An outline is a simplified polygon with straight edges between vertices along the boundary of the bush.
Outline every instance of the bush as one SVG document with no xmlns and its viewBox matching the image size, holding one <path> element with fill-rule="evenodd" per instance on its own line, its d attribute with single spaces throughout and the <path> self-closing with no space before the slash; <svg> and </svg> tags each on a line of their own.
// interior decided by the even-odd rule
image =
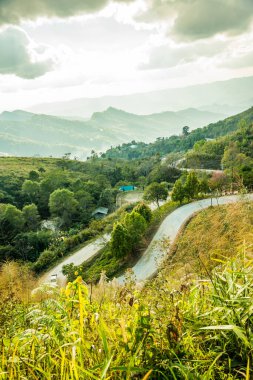
<svg viewBox="0 0 253 380">
<path fill-rule="evenodd" d="M 43 251 L 36 262 L 35 263 L 32 268 L 38 273 L 48 268 L 52 263 L 58 259 L 58 254 L 56 251 L 50 250 L 49 249 L 44 251 Z"/>
<path fill-rule="evenodd" d="M 151 210 L 145 203 L 141 202 L 141 203 L 137 205 L 134 209 L 134 211 L 140 214 L 146 221 L 148 224 L 151 221 L 152 217 L 152 212 Z"/>
</svg>

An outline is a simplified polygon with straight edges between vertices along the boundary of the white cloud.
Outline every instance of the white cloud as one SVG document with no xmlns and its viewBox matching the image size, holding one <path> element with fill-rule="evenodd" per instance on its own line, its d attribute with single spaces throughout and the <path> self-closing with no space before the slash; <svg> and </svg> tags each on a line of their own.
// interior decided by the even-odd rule
<svg viewBox="0 0 253 380">
<path fill-rule="evenodd" d="M 15 27 L 9 27 L 0 31 L 0 74 L 12 74 L 27 79 L 33 79 L 43 75 L 53 69 L 53 60 L 47 57 L 47 50 L 46 46 L 39 46 L 34 43 L 22 29 Z"/>
<path fill-rule="evenodd" d="M 185 44 L 179 44 L 177 45 L 168 41 L 159 46 L 154 47 L 150 50 L 148 60 L 144 64 L 139 67 L 142 69 L 148 69 L 169 68 L 186 64 L 186 63 L 195 62 L 204 57 L 213 57 L 219 53 L 223 52 L 227 45 L 227 41 L 217 40 L 216 39 L 212 41 L 202 41 L 193 43 Z"/>
<path fill-rule="evenodd" d="M 253 38 L 248 31 L 252 12 L 250 12 L 252 0 L 224 0 L 221 15 L 227 12 L 227 18 L 222 22 L 205 0 L 140 0 L 118 3 L 105 0 L 99 0 L 64 2 L 66 8 L 61 11 L 59 6 L 63 1 L 57 2 L 38 0 L 31 2 L 31 10 L 28 10 L 28 1 L 11 0 L 5 2 L 9 21 L 15 22 L 14 9 L 17 22 L 28 18 L 34 21 L 21 21 L 21 28 L 9 27 L 10 33 L 16 42 L 15 49 L 10 49 L 10 37 L 6 38 L 9 42 L 1 44 L 0 73 L 16 75 L 0 75 L 0 103 L 2 108 L 20 108 L 36 103 L 65 100 L 81 97 L 91 97 L 135 93 L 155 90 L 170 87 L 177 87 L 253 74 L 252 55 Z M 234 13 L 240 15 L 247 10 L 248 14 L 241 20 L 234 20 Z M 207 26 L 205 31 L 201 20 L 202 16 Z M 43 7 L 37 9 L 38 3 L 44 3 Z M 218 0 L 209 0 L 214 6 Z M 244 4 L 246 9 L 237 5 Z M 0 35 L 9 29 L 3 29 Z M 185 19 L 184 25 L 179 24 Z M 209 13 L 210 20 L 206 19 Z M 45 18 L 36 19 L 41 16 Z"/>
</svg>

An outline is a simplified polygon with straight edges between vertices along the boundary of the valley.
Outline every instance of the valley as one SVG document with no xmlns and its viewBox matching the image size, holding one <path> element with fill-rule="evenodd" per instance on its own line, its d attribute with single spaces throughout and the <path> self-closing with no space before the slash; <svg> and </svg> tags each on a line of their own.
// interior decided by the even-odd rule
<svg viewBox="0 0 253 380">
<path fill-rule="evenodd" d="M 189 125 L 190 128 L 195 129 L 204 125 L 224 118 L 223 114 L 214 113 L 206 111 L 200 111 L 196 109 L 191 109 L 175 112 L 166 112 L 148 115 L 136 115 L 110 107 L 104 111 L 94 113 L 90 119 L 86 121 L 78 120 L 71 120 L 58 117 L 40 114 L 35 114 L 23 111 L 3 112 L 0 116 L 0 149 L 3 155 L 46 157 L 50 156 L 55 157 L 62 157 L 67 153 L 72 158 L 84 160 L 94 152 L 100 153 L 113 146 L 135 140 L 139 141 L 150 142 L 154 140 L 157 136 L 166 137 L 179 133 L 184 125 Z"/>
</svg>

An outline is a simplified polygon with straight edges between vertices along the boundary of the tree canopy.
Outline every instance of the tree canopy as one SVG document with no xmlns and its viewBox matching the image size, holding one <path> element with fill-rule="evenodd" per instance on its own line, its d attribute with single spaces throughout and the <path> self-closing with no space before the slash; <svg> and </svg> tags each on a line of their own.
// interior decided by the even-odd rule
<svg viewBox="0 0 253 380">
<path fill-rule="evenodd" d="M 155 183 L 151 183 L 146 189 L 144 195 L 144 199 L 152 202 L 156 202 L 157 206 L 159 207 L 159 201 L 164 200 L 166 200 L 168 196 L 168 190 L 166 184 L 162 183 L 158 183 L 154 182 Z"/>
</svg>

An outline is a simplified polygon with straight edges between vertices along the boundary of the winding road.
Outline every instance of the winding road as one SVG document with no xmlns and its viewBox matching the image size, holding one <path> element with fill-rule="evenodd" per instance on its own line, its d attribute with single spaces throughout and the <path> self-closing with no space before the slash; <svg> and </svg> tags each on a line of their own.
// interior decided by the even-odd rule
<svg viewBox="0 0 253 380">
<path fill-rule="evenodd" d="M 80 265 L 94 256 L 103 248 L 110 239 L 110 234 L 106 234 L 102 236 L 91 242 L 64 260 L 59 264 L 46 273 L 41 277 L 41 282 L 50 282 L 51 276 L 53 275 L 57 275 L 57 281 L 59 285 L 63 285 L 66 281 L 66 277 L 62 273 L 63 266 L 72 263 L 76 266 Z"/>
<path fill-rule="evenodd" d="M 246 196 L 234 195 L 219 197 L 217 202 L 216 198 L 211 199 L 211 198 L 201 200 L 187 204 L 177 209 L 166 217 L 160 226 L 147 249 L 143 254 L 138 262 L 132 269 L 136 278 L 137 282 L 143 281 L 153 276 L 157 271 L 157 269 L 163 258 L 164 250 L 161 243 L 164 239 L 169 239 L 169 243 L 173 243 L 178 233 L 185 222 L 195 213 L 211 206 L 211 201 L 213 206 L 226 204 L 235 202 L 241 199 L 245 198 L 253 200 L 253 193 Z M 122 276 L 117 279 L 121 284 L 123 281 L 125 276 Z"/>
<path fill-rule="evenodd" d="M 157 271 L 157 269 L 162 260 L 164 252 L 161 242 L 169 239 L 169 243 L 173 243 L 178 233 L 185 222 L 195 213 L 212 205 L 221 205 L 235 202 L 241 199 L 245 199 L 253 200 L 253 194 L 249 194 L 244 196 L 238 195 L 232 195 L 220 197 L 218 199 L 214 198 L 211 201 L 211 198 L 205 199 L 190 203 L 178 208 L 164 219 L 152 240 L 150 244 L 137 263 L 132 269 L 138 282 L 143 281 L 153 276 Z M 64 282 L 65 278 L 61 271 L 63 266 L 67 264 L 74 263 L 74 265 L 79 265 L 94 256 L 110 239 L 110 235 L 105 235 L 101 238 L 99 238 L 87 245 L 80 250 L 69 257 L 60 264 L 45 274 L 42 278 L 42 282 L 49 282 L 52 274 L 57 274 L 60 283 Z M 117 279 L 121 283 L 125 280 L 123 275 Z"/>
</svg>

